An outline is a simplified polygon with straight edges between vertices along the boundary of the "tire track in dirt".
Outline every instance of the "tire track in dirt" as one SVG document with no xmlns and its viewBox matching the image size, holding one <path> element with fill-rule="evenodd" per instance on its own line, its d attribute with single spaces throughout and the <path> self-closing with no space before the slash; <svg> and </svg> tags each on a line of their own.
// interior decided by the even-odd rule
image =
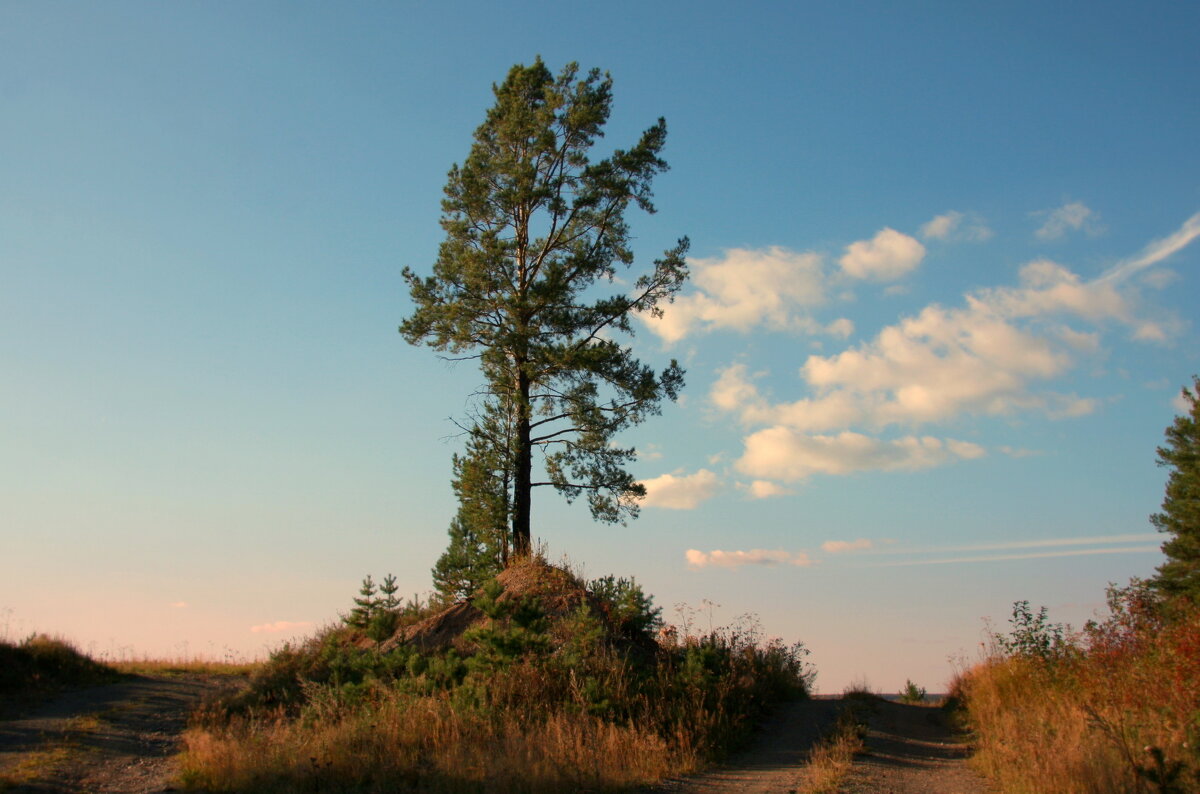
<svg viewBox="0 0 1200 794">
<path fill-rule="evenodd" d="M 67 693 L 19 718 L 0 721 L 0 791 L 69 794 L 80 792 L 151 794 L 171 790 L 177 772 L 175 756 L 189 714 L 207 695 L 238 686 L 239 680 L 215 676 L 187 675 L 172 677 L 138 677 L 120 683 Z"/>
<path fill-rule="evenodd" d="M 947 724 L 942 709 L 878 700 L 872 703 L 868 718 L 864 752 L 857 756 L 843 790 L 852 794 L 883 791 L 887 794 L 984 794 L 992 790 L 985 779 L 966 764 L 971 750 Z"/>
</svg>

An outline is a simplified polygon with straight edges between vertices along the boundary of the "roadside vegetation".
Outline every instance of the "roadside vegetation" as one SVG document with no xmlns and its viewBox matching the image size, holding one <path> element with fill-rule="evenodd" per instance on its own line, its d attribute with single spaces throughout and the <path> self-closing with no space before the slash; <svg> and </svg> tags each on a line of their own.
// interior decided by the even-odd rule
<svg viewBox="0 0 1200 794">
<path fill-rule="evenodd" d="M 738 745 L 760 712 L 779 699 L 808 695 L 813 677 L 803 646 L 762 639 L 753 624 L 712 630 L 699 637 L 661 632 L 660 611 L 633 580 L 606 577 L 588 582 L 537 558 L 510 566 L 466 600 L 437 608 L 411 602 L 401 607 L 364 609 L 361 597 L 343 625 L 330 627 L 301 645 L 282 648 L 252 677 L 249 689 L 201 711 L 187 735 L 183 765 L 185 785 L 216 791 L 295 791 L 335 785 L 339 791 L 391 791 L 419 786 L 422 791 L 516 791 L 611 790 L 648 784 L 670 775 L 687 773 Z M 377 628 L 388 623 L 394 630 L 385 638 Z"/>
<path fill-rule="evenodd" d="M 1200 790 L 1200 611 L 1189 602 L 1165 601 L 1143 583 L 1109 590 L 1110 618 L 1089 624 L 1079 633 L 1048 621 L 1044 608 L 1035 614 L 1024 601 L 1015 606 L 1011 633 L 997 636 L 990 658 L 958 678 L 953 694 L 965 704 L 967 719 L 977 744 L 976 765 L 1006 792 L 1187 792 Z"/>
<path fill-rule="evenodd" d="M 1153 579 L 1108 588 L 1108 617 L 1088 623 L 1080 632 L 1050 621 L 1045 607 L 1035 612 L 1026 601 L 1015 603 L 1008 634 L 996 634 L 987 659 L 958 678 L 953 698 L 962 703 L 978 745 L 977 764 L 1006 792 L 1191 792 L 1200 790 L 1200 398 L 1200 378 L 1193 378 L 1193 389 L 1183 389 L 1182 398 L 1188 409 L 1167 428 L 1165 445 L 1157 449 L 1159 465 L 1170 470 L 1161 511 L 1150 521 L 1169 537 L 1162 547 L 1166 560 Z"/>
</svg>

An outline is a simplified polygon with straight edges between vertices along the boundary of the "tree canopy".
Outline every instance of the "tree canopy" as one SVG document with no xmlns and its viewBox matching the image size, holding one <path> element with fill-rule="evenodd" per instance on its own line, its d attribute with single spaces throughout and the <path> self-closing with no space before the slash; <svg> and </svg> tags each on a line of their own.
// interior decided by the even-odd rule
<svg viewBox="0 0 1200 794">
<path fill-rule="evenodd" d="M 1192 389 L 1183 388 L 1182 393 L 1185 404 L 1191 406 L 1165 430 L 1166 444 L 1157 449 L 1158 465 L 1171 469 L 1166 485 L 1162 511 L 1151 516 L 1152 523 L 1161 531 L 1171 536 L 1161 547 L 1168 560 L 1158 568 L 1158 575 L 1153 581 L 1156 587 L 1170 594 L 1183 594 L 1200 603 L 1200 377 L 1194 376 Z"/>
<path fill-rule="evenodd" d="M 430 346 L 450 358 L 477 358 L 485 383 L 477 395 L 477 418 L 469 432 L 487 441 L 489 460 L 504 460 L 510 476 L 505 484 L 514 553 L 522 556 L 530 551 L 531 488 L 550 485 L 570 501 L 585 494 L 594 518 L 611 523 L 636 517 L 644 489 L 625 468 L 636 452 L 614 440 L 621 431 L 660 411 L 662 399 L 674 400 L 683 384 L 683 371 L 675 361 L 659 373 L 641 363 L 617 337 L 632 335 L 631 315 L 658 315 L 685 282 L 687 239 L 683 237 L 625 290 L 598 296 L 600 285 L 613 283 L 618 269 L 635 263 L 624 213 L 631 204 L 653 213 L 651 180 L 668 167 L 659 155 L 666 139 L 666 122 L 661 118 L 631 147 L 592 163 L 588 155 L 608 120 L 612 99 L 612 79 L 595 68 L 581 76 L 576 63 L 569 64 L 555 77 L 539 58 L 531 66 L 514 65 L 501 85 L 492 86 L 496 101 L 477 130 L 466 161 L 451 168 L 442 205 L 445 235 L 431 276 L 421 277 L 408 268 L 403 272 L 416 310 L 399 327 L 407 342 Z M 534 479 L 534 451 L 540 451 L 544 479 Z"/>
</svg>

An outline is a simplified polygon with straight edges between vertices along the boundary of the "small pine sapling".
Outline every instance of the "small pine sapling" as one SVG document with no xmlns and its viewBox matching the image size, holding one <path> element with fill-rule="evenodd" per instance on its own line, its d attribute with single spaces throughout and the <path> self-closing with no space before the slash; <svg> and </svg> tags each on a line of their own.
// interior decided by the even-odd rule
<svg viewBox="0 0 1200 794">
<path fill-rule="evenodd" d="M 361 585 L 358 596 L 353 599 L 355 605 L 348 616 L 342 618 L 347 625 L 365 629 L 373 618 L 378 607 L 378 601 L 377 597 L 378 589 L 369 573 L 364 579 Z"/>
</svg>

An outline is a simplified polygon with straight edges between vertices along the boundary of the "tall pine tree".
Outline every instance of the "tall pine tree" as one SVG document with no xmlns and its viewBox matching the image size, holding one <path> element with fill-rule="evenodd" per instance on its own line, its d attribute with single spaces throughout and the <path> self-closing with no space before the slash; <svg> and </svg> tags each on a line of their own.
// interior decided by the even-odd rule
<svg viewBox="0 0 1200 794">
<path fill-rule="evenodd" d="M 410 344 L 424 343 L 455 358 L 478 358 L 485 383 L 485 401 L 512 418 L 512 438 L 507 448 L 511 537 L 516 555 L 530 553 L 531 489 L 549 484 L 570 500 L 586 494 L 594 518 L 611 523 L 635 517 L 644 488 L 625 470 L 635 451 L 612 442 L 617 433 L 659 412 L 662 399 L 674 400 L 683 384 L 683 371 L 674 360 L 661 374 L 642 364 L 615 337 L 632 334 L 631 314 L 659 315 L 687 278 L 684 237 L 624 292 L 597 298 L 597 285 L 615 280 L 618 265 L 628 267 L 634 260 L 624 213 L 631 204 L 653 213 L 651 181 L 668 166 L 659 155 L 667 137 L 662 118 L 632 147 L 591 163 L 588 154 L 609 118 L 612 80 L 594 69 L 581 78 L 576 64 L 567 65 L 556 78 L 538 58 L 531 66 L 514 65 L 503 83 L 493 88 L 496 101 L 474 136 L 474 143 L 463 165 L 452 167 L 444 193 L 442 225 L 447 233 L 431 276 L 422 279 L 406 267 L 404 273 L 416 310 L 399 328 Z M 541 450 L 545 479 L 535 479 L 534 450 Z"/>
<path fill-rule="evenodd" d="M 1151 582 L 1165 593 L 1185 595 L 1200 603 L 1200 377 L 1194 376 L 1192 389 L 1183 388 L 1182 395 L 1188 409 L 1166 429 L 1166 444 L 1157 450 L 1159 466 L 1170 468 L 1161 512 L 1151 516 L 1152 523 L 1161 531 L 1171 536 L 1161 547 L 1168 560 L 1158 568 L 1158 575 Z"/>
</svg>

